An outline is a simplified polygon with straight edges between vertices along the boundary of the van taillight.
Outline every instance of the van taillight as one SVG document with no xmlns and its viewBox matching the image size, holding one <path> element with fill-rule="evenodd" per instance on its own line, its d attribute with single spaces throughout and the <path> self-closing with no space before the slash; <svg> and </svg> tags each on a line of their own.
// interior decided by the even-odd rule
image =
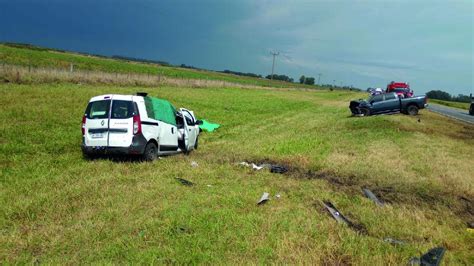
<svg viewBox="0 0 474 266">
<path fill-rule="evenodd" d="M 86 116 L 84 115 L 82 119 L 82 134 L 84 137 L 85 133 L 85 128 L 86 120 Z"/>
<path fill-rule="evenodd" d="M 135 135 L 141 133 L 141 122 L 140 117 L 139 115 L 135 115 L 134 117 L 133 115 L 133 134 Z"/>
</svg>

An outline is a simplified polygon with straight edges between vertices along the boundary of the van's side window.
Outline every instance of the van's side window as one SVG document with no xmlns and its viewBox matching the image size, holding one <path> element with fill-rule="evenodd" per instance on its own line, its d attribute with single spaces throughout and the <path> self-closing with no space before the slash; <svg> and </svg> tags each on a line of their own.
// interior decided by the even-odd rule
<svg viewBox="0 0 474 266">
<path fill-rule="evenodd" d="M 108 118 L 109 114 L 110 104 L 111 100 L 101 100 L 103 101 L 98 101 L 90 102 L 87 107 L 86 110 L 86 117 L 89 119 L 101 119 Z"/>
</svg>

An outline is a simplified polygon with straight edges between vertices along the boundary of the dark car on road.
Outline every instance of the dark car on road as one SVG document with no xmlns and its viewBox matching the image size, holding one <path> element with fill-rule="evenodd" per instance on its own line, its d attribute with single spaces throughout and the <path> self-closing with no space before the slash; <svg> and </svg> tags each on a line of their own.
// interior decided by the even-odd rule
<svg viewBox="0 0 474 266">
<path fill-rule="evenodd" d="M 370 97 L 366 100 L 361 99 L 357 101 L 351 101 L 349 107 L 353 115 L 361 115 L 365 116 L 377 114 L 392 113 L 399 113 L 399 112 L 411 115 L 417 115 L 419 110 L 425 108 L 427 105 L 427 96 L 419 96 L 407 98 L 400 97 L 395 93 L 386 93 L 384 94 L 376 95 Z"/>
</svg>

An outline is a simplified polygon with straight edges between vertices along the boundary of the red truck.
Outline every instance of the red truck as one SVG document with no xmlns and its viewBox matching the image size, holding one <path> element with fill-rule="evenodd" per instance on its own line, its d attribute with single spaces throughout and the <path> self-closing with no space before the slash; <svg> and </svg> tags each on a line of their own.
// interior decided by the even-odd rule
<svg viewBox="0 0 474 266">
<path fill-rule="evenodd" d="M 399 96 L 407 97 L 411 97 L 413 96 L 413 92 L 410 88 L 409 84 L 408 83 L 400 82 L 395 82 L 393 81 L 387 85 L 386 93 L 390 93 L 394 92 Z"/>
</svg>

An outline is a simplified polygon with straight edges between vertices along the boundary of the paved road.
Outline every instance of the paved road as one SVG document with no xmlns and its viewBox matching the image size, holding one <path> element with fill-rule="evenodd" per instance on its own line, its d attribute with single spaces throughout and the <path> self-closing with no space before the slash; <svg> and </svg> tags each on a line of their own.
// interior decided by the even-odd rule
<svg viewBox="0 0 474 266">
<path fill-rule="evenodd" d="M 469 115 L 468 110 L 465 110 L 454 108 L 449 107 L 435 104 L 428 104 L 430 105 L 426 108 L 429 109 L 429 110 L 451 118 L 457 119 L 465 122 L 474 124 L 474 116 Z"/>
</svg>

